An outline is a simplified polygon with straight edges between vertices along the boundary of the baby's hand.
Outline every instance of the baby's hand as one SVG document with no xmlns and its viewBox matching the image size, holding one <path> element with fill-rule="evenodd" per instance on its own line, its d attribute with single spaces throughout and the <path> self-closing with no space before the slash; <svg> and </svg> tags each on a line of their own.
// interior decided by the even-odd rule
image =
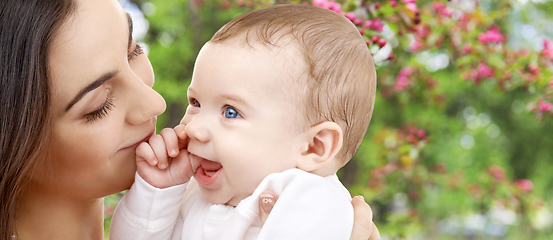
<svg viewBox="0 0 553 240">
<path fill-rule="evenodd" d="M 180 125 L 173 129 L 169 128 L 163 129 L 159 135 L 153 135 L 148 142 L 141 143 L 136 150 L 136 161 L 138 174 L 147 182 L 153 186 L 159 188 L 165 188 L 181 184 L 188 182 L 193 173 L 186 148 L 187 135 L 184 131 L 184 125 Z"/>
</svg>

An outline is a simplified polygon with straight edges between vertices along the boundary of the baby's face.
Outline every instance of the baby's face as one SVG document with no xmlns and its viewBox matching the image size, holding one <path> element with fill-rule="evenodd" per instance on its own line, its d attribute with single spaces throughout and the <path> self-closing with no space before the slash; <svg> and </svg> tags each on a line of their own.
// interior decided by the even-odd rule
<svg viewBox="0 0 553 240">
<path fill-rule="evenodd" d="M 299 107 L 302 103 L 295 89 L 291 89 L 290 80 L 301 76 L 303 66 L 298 51 L 291 44 L 285 48 L 271 48 L 253 43 L 254 50 L 246 44 L 228 43 L 208 43 L 202 49 L 197 59 L 191 84 L 188 90 L 189 106 L 181 123 L 187 125 L 186 131 L 190 139 L 188 149 L 191 154 L 191 160 L 203 197 L 210 202 L 235 206 L 243 199 L 252 194 L 257 186 L 268 174 L 282 171 L 296 167 L 302 152 L 302 143 L 305 136 L 298 126 L 305 121 L 299 114 Z"/>
</svg>

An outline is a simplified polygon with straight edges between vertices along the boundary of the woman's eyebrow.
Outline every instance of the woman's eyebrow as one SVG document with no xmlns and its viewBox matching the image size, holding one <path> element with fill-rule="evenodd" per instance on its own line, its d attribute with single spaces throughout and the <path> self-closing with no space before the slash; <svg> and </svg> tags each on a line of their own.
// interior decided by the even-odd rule
<svg viewBox="0 0 553 240">
<path fill-rule="evenodd" d="M 93 82 L 81 90 L 76 96 L 68 105 L 64 112 L 66 112 L 89 92 L 101 86 L 102 84 L 111 79 L 119 72 L 118 70 L 114 70 L 114 71 L 107 73 L 103 75 Z"/>
<path fill-rule="evenodd" d="M 127 17 L 129 30 L 128 47 L 127 49 L 130 50 L 132 43 L 133 39 L 132 35 L 133 31 L 133 22 L 130 14 L 128 13 L 126 13 Z"/>
</svg>

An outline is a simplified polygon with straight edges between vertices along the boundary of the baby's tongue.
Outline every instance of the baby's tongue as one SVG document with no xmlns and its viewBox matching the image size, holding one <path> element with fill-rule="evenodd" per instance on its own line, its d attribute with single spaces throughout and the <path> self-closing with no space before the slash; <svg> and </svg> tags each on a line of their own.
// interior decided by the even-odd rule
<svg viewBox="0 0 553 240">
<path fill-rule="evenodd" d="M 212 161 L 207 160 L 203 159 L 201 163 L 201 167 L 203 168 L 204 172 L 206 175 L 211 177 L 213 175 L 219 170 L 223 167 L 222 166 L 220 163 Z"/>
</svg>

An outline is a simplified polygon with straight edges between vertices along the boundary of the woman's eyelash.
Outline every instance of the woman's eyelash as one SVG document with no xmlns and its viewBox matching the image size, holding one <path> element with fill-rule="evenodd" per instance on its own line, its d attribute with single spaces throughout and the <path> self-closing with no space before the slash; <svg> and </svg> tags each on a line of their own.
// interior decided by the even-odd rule
<svg viewBox="0 0 553 240">
<path fill-rule="evenodd" d="M 134 50 L 128 54 L 128 61 L 130 61 L 134 59 L 139 55 L 144 53 L 144 52 L 141 46 L 140 45 L 136 43 L 135 46 Z"/>
<path fill-rule="evenodd" d="M 109 92 L 106 99 L 106 100 L 102 106 L 97 110 L 92 112 L 85 115 L 86 119 L 86 122 L 92 122 L 100 119 L 105 117 L 108 113 L 114 106 L 114 101 L 113 97 Z"/>
</svg>

